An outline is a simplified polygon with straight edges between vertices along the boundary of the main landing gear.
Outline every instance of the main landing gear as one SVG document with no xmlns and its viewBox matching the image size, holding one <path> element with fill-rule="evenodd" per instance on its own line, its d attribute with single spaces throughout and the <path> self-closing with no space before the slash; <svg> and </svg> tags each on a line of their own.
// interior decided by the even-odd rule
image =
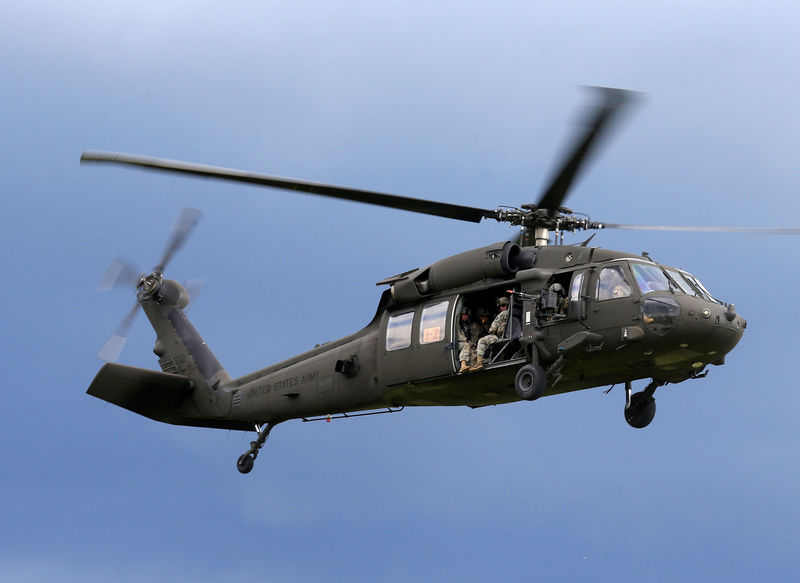
<svg viewBox="0 0 800 583">
<path fill-rule="evenodd" d="M 268 437 L 271 430 L 275 424 L 271 423 L 262 428 L 257 423 L 255 427 L 258 436 L 255 441 L 250 442 L 250 449 L 239 457 L 237 461 L 237 468 L 240 473 L 247 474 L 253 469 L 255 460 L 257 458 L 259 451 L 263 446 Z"/>
<path fill-rule="evenodd" d="M 537 399 L 543 395 L 547 387 L 546 371 L 540 365 L 533 363 L 528 363 L 520 368 L 515 379 L 515 390 L 518 396 L 522 399 L 531 401 Z"/>
<path fill-rule="evenodd" d="M 625 419 L 630 426 L 636 428 L 643 428 L 649 425 L 653 419 L 656 411 L 656 404 L 653 395 L 656 389 L 666 383 L 660 381 L 652 380 L 643 391 L 632 394 L 631 381 L 625 382 L 626 402 L 624 411 Z"/>
</svg>

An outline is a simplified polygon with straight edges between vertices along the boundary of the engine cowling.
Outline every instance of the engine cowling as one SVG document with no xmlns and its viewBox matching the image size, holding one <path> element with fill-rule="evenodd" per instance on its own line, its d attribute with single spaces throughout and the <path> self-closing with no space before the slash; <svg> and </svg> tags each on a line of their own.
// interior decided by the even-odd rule
<svg viewBox="0 0 800 583">
<path fill-rule="evenodd" d="M 185 308 L 189 302 L 189 296 L 185 288 L 175 280 L 164 279 L 159 288 L 155 294 L 155 298 L 158 303 L 169 305 L 174 305 L 180 308 Z"/>
<path fill-rule="evenodd" d="M 509 241 L 505 241 L 459 254 L 440 260 L 425 268 L 417 270 L 392 283 L 391 290 L 392 296 L 398 303 L 410 303 L 434 294 L 466 285 L 478 281 L 493 278 L 512 278 L 518 271 L 531 268 L 535 260 L 535 253 L 532 249 L 524 250 L 518 245 Z"/>
</svg>

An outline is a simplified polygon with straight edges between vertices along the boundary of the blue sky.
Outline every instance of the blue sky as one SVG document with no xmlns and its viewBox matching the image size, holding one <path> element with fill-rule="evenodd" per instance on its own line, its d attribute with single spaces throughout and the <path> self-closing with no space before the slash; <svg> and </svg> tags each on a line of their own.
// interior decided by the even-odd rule
<svg viewBox="0 0 800 583">
<path fill-rule="evenodd" d="M 189 316 L 233 377 L 348 334 L 370 321 L 381 291 L 375 281 L 511 235 L 499 224 L 470 225 L 396 211 L 230 184 L 77 164 L 82 149 L 108 149 L 181 159 L 489 208 L 535 201 L 588 95 L 579 85 L 605 85 L 639 90 L 647 96 L 578 183 L 567 204 L 602 221 L 625 223 L 799 226 L 800 99 L 796 3 L 664 2 L 382 2 L 288 3 L 134 2 L 6 3 L 0 8 L 2 193 L 4 405 L 0 490 L 0 579 L 19 581 L 210 581 L 262 577 L 277 581 L 540 580 L 787 580 L 800 575 L 800 514 L 796 372 L 797 237 L 600 232 L 594 244 L 640 253 L 694 272 L 716 296 L 734 303 L 750 323 L 741 344 L 707 378 L 658 389 L 656 420 L 646 430 L 633 430 L 622 420 L 623 392 L 591 390 L 529 403 L 482 409 L 426 409 L 328 424 L 289 422 L 275 429 L 253 473 L 244 478 L 233 467 L 251 435 L 162 425 L 84 395 L 101 362 L 94 355 L 134 301 L 130 292 L 95 293 L 94 287 L 113 256 L 121 254 L 147 269 L 157 261 L 178 209 L 195 206 L 206 216 L 171 266 L 170 277 L 208 280 Z M 142 317 L 134 327 L 120 362 L 154 369 L 153 333 Z"/>
</svg>

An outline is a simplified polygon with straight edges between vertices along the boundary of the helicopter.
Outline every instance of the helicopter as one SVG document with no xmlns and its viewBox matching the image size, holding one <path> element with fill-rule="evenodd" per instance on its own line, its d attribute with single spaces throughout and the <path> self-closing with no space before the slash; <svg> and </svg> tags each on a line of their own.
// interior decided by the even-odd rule
<svg viewBox="0 0 800 583">
<path fill-rule="evenodd" d="M 398 412 L 409 406 L 465 406 L 473 408 L 537 399 L 579 390 L 623 384 L 625 388 L 624 419 L 633 428 L 646 428 L 656 415 L 654 392 L 661 386 L 706 377 L 710 366 L 721 366 L 748 326 L 733 304 L 717 300 L 692 273 L 656 262 L 648 256 L 589 246 L 594 234 L 578 245 L 564 245 L 562 233 L 609 228 L 800 234 L 795 228 L 646 226 L 596 222 L 563 206 L 572 184 L 601 141 L 636 99 L 634 91 L 594 87 L 597 97 L 561 164 L 535 204 L 484 209 L 167 159 L 112 152 L 84 151 L 81 163 L 109 163 L 302 192 L 476 223 L 489 219 L 520 227 L 518 237 L 461 253 L 378 281 L 384 288 L 372 320 L 360 331 L 241 377 L 232 379 L 184 313 L 192 294 L 179 282 L 163 277 L 167 266 L 199 221 L 200 211 L 185 208 L 179 215 L 161 260 L 150 273 L 140 274 L 122 261 L 111 265 L 108 287 L 123 282 L 136 289 L 136 303 L 98 355 L 106 361 L 86 393 L 162 423 L 255 432 L 256 436 L 236 462 L 239 473 L 248 474 L 274 426 L 289 420 L 316 421 Z M 161 371 L 149 370 L 115 363 L 132 321 L 141 307 L 156 332 L 155 352 Z M 644 390 L 633 393 L 633 381 L 650 379 Z"/>
</svg>

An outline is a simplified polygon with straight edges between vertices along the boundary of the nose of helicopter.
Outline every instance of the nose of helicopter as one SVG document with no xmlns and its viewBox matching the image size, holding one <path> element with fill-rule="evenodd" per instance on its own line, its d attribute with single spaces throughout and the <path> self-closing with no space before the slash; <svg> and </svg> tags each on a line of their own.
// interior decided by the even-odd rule
<svg viewBox="0 0 800 583">
<path fill-rule="evenodd" d="M 701 368 L 707 364 L 721 364 L 724 360 L 724 356 L 736 346 L 741 338 L 748 322 L 737 313 L 733 304 L 724 305 L 701 300 L 693 299 L 686 307 L 685 316 L 681 324 L 683 342 L 682 347 L 689 347 L 700 355 L 698 361 L 692 365 L 696 368 Z"/>
</svg>

